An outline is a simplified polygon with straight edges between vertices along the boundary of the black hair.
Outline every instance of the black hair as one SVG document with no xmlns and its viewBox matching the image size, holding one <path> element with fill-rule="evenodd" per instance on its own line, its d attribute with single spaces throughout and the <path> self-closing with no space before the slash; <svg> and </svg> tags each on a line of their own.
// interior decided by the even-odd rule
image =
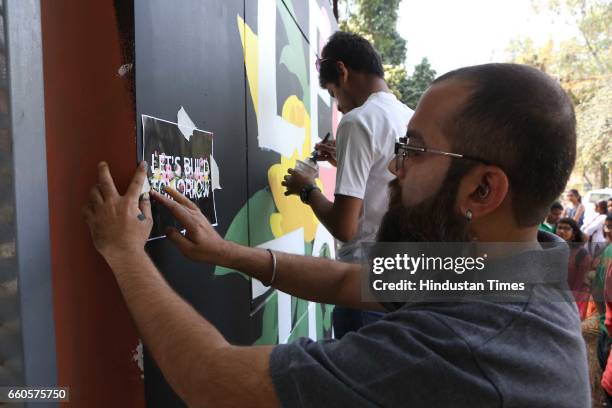
<svg viewBox="0 0 612 408">
<path fill-rule="evenodd" d="M 558 221 L 557 227 L 557 229 L 560 224 L 566 224 L 570 226 L 571 227 L 574 234 L 574 237 L 571 242 L 582 243 L 584 242 L 583 235 L 576 221 L 572 218 L 566 217 L 568 218 L 563 218 Z"/>
<path fill-rule="evenodd" d="M 555 209 L 563 210 L 564 209 L 563 205 L 560 202 L 556 201 L 551 205 L 550 210 L 551 211 Z"/>
<path fill-rule="evenodd" d="M 323 87 L 329 83 L 339 84 L 340 73 L 335 62 L 342 61 L 346 67 L 355 71 L 370 74 L 384 79 L 384 71 L 381 58 L 379 54 L 368 40 L 356 34 L 346 32 L 338 31 L 331 36 L 322 50 L 319 77 L 320 86 Z"/>
<path fill-rule="evenodd" d="M 605 200 L 601 200 L 596 203 L 596 208 L 598 208 L 601 213 L 606 215 L 608 214 L 607 203 Z"/>
<path fill-rule="evenodd" d="M 577 189 L 570 189 L 569 192 L 573 194 L 573 195 L 577 197 L 578 202 L 581 203 L 582 201 L 582 197 L 578 191 Z"/>
<path fill-rule="evenodd" d="M 444 124 L 445 132 L 451 135 L 450 143 L 457 152 L 481 158 L 501 168 L 509 179 L 513 213 L 518 225 L 531 226 L 538 224 L 548 211 L 551 202 L 562 193 L 574 165 L 576 154 L 575 114 L 571 101 L 557 81 L 535 68 L 517 64 L 485 64 L 455 70 L 443 75 L 435 80 L 433 84 L 448 80 L 466 81 L 471 87 L 471 92 L 466 101 Z"/>
</svg>

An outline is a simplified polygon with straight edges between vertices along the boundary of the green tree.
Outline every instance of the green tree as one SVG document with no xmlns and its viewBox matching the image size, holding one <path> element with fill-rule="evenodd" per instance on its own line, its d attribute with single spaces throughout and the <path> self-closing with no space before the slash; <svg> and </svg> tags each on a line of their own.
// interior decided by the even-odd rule
<svg viewBox="0 0 612 408">
<path fill-rule="evenodd" d="M 594 93 L 593 97 L 581 104 L 577 110 L 577 122 L 578 142 L 577 146 L 579 154 L 577 160 L 577 168 L 588 180 L 588 172 L 596 175 L 600 187 L 611 186 L 612 156 L 612 78 L 608 78 L 601 87 Z"/>
<path fill-rule="evenodd" d="M 405 66 L 406 52 L 406 40 L 401 37 L 397 31 L 398 9 L 401 0 L 340 0 L 339 7 L 341 15 L 340 26 L 342 30 L 357 33 L 368 39 L 380 53 L 385 70 L 385 78 L 390 88 L 401 101 L 413 109 L 424 91 L 435 77 L 435 72 L 425 57 L 415 68 L 412 76 L 407 75 Z"/>
<path fill-rule="evenodd" d="M 406 42 L 399 34 L 396 29 L 398 16 L 397 11 L 401 0 L 344 0 L 346 13 L 346 18 L 341 21 L 340 28 L 344 30 L 358 33 L 362 35 L 372 42 L 381 55 L 384 64 L 395 65 L 400 65 L 404 62 L 406 54 Z"/>
<path fill-rule="evenodd" d="M 612 63 L 612 3 L 608 0 L 534 0 L 533 4 L 535 12 L 569 23 L 576 33 L 572 38 L 556 43 L 550 38 L 544 45 L 537 45 L 531 38 L 525 37 L 514 40 L 508 45 L 508 56 L 510 61 L 532 65 L 557 78 L 574 102 L 577 120 L 577 160 L 573 179 L 595 180 L 594 186 L 603 187 L 610 185 L 610 179 L 612 147 L 610 140 L 610 127 L 612 122 L 611 75 Z"/>
<path fill-rule="evenodd" d="M 433 81 L 436 75 L 436 71 L 432 69 L 431 65 L 425 56 L 420 63 L 415 66 L 412 76 L 408 80 L 407 88 L 404 92 L 402 101 L 403 100 L 405 104 L 414 109 L 416 106 L 421 96 Z"/>
</svg>

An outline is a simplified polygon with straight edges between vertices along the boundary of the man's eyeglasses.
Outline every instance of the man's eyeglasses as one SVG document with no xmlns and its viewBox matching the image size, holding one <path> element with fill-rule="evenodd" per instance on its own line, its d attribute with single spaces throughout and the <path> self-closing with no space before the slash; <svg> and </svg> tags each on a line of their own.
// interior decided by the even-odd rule
<svg viewBox="0 0 612 408">
<path fill-rule="evenodd" d="M 402 169 L 405 157 L 415 157 L 425 153 L 435 154 L 447 156 L 449 157 L 465 159 L 477 161 L 488 165 L 490 163 L 482 159 L 466 155 L 443 151 L 435 149 L 411 145 L 409 145 L 409 137 L 404 137 L 399 139 L 401 140 L 395 143 L 395 148 L 394 152 L 396 156 L 396 160 L 395 167 L 398 172 Z"/>
</svg>

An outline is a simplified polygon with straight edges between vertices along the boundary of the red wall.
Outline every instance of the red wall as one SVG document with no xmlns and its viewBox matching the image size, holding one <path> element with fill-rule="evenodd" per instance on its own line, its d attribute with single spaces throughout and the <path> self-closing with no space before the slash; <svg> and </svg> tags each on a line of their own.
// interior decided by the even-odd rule
<svg viewBox="0 0 612 408">
<path fill-rule="evenodd" d="M 87 196 L 88 190 L 96 181 L 96 163 L 101 160 L 108 161 L 120 191 L 124 189 L 136 165 L 135 120 L 127 79 L 119 76 L 117 72 L 123 61 L 112 0 L 41 0 L 43 41 L 50 223 L 58 373 L 58 384 L 70 387 L 71 406 L 80 407 L 144 407 L 144 389 L 140 371 L 131 357 L 137 345 L 137 335 L 112 274 L 92 245 L 86 227 L 80 215 L 80 208 Z"/>
</svg>

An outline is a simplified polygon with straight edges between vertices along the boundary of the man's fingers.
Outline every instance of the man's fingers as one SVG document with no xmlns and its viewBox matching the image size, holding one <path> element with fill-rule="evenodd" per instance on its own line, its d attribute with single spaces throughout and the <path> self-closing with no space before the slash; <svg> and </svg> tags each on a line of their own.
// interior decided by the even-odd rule
<svg viewBox="0 0 612 408">
<path fill-rule="evenodd" d="M 195 204 L 182 194 L 176 190 L 170 187 L 166 187 L 165 192 L 169 195 L 177 202 L 189 208 L 194 209 L 198 209 L 198 208 Z"/>
<path fill-rule="evenodd" d="M 185 237 L 177 230 L 169 226 L 166 230 L 166 235 L 169 240 L 173 242 L 178 249 L 184 254 L 186 255 L 190 253 L 192 249 L 194 244 Z"/>
<path fill-rule="evenodd" d="M 335 146 L 331 146 L 327 144 L 317 144 L 315 148 L 319 151 L 321 152 L 330 153 L 337 151 L 336 150 Z"/>
<path fill-rule="evenodd" d="M 139 200 L 139 208 L 143 214 L 146 218 L 151 219 L 152 217 L 150 200 L 149 193 L 146 193 L 142 194 Z"/>
<path fill-rule="evenodd" d="M 83 205 L 81 209 L 81 213 L 86 222 L 89 223 L 90 219 L 93 217 L 94 213 L 92 209 L 89 205 Z"/>
<path fill-rule="evenodd" d="M 166 207 L 181 224 L 187 228 L 191 224 L 193 223 L 194 215 L 188 211 L 186 207 L 175 201 L 169 198 L 164 195 L 152 190 L 150 193 L 153 198 L 159 203 Z"/>
<path fill-rule="evenodd" d="M 101 192 L 99 188 L 100 187 L 96 185 L 90 189 L 89 196 L 89 201 L 93 206 L 103 204 L 104 200 Z"/>
<path fill-rule="evenodd" d="M 142 161 L 139 164 L 135 173 L 126 192 L 126 196 L 130 198 L 135 200 L 140 196 L 146 175 L 146 162 Z"/>
<path fill-rule="evenodd" d="M 324 161 L 328 160 L 331 157 L 329 153 L 325 152 L 322 152 L 318 155 L 317 160 L 320 161 Z"/>
<path fill-rule="evenodd" d="M 288 168 L 288 173 L 291 175 L 295 174 L 296 172 L 295 170 L 290 168 L 289 170 Z"/>
<path fill-rule="evenodd" d="M 100 162 L 98 165 L 98 171 L 99 187 L 104 198 L 106 199 L 112 197 L 118 196 L 119 194 L 117 190 L 110 172 L 109 165 L 105 162 Z"/>
</svg>

